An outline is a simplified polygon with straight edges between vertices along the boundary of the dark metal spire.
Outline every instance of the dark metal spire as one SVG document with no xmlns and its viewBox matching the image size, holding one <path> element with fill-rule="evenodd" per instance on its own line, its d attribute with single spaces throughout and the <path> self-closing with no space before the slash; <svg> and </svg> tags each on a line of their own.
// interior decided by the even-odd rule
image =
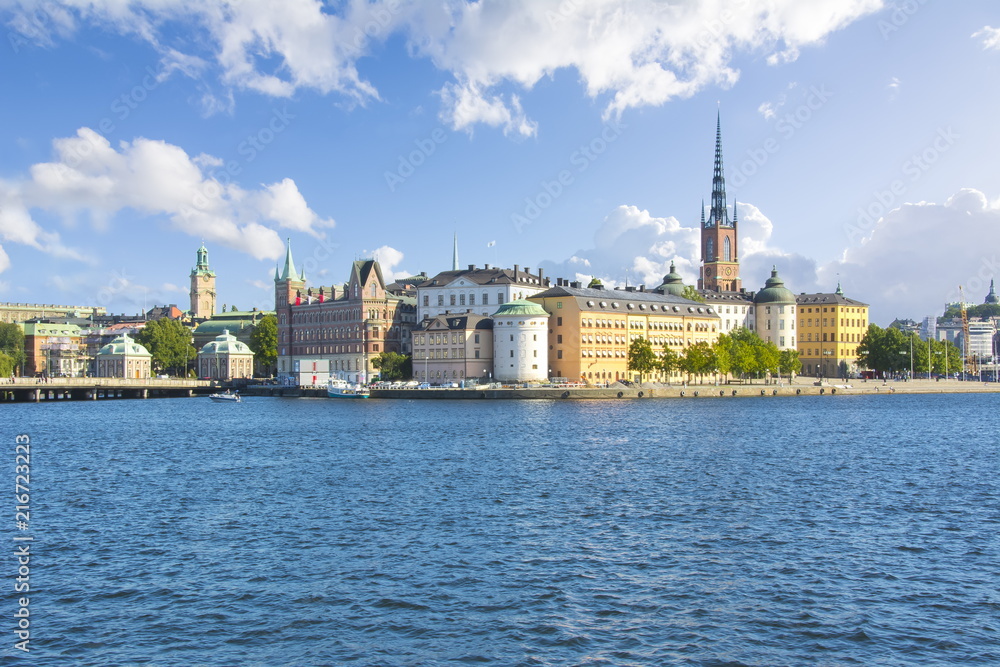
<svg viewBox="0 0 1000 667">
<path fill-rule="evenodd" d="M 706 222 L 705 213 L 704 199 L 702 200 L 701 209 L 701 223 L 704 228 Z"/>
<path fill-rule="evenodd" d="M 731 227 L 726 203 L 725 182 L 724 178 L 721 139 L 721 111 L 717 117 L 717 129 L 711 210 L 707 226 Z"/>
</svg>

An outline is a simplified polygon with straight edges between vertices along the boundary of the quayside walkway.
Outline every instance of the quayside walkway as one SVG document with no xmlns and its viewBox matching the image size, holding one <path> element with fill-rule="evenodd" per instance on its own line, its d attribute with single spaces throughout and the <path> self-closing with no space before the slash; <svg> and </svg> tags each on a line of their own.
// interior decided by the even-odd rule
<svg viewBox="0 0 1000 667">
<path fill-rule="evenodd" d="M 168 379 L 80 378 L 52 378 L 44 382 L 34 378 L 0 379 L 0 402 L 36 402 L 58 400 L 84 400 L 167 397 L 187 397 L 216 391 L 219 382 L 202 380 Z"/>
</svg>

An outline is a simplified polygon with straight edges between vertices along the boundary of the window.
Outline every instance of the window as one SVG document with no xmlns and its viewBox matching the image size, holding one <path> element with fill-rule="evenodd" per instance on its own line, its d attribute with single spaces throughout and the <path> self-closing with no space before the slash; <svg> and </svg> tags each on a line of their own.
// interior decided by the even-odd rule
<svg viewBox="0 0 1000 667">
<path fill-rule="evenodd" d="M 514 337 L 513 334 L 510 334 L 510 341 L 512 342 L 514 341 Z"/>
<path fill-rule="evenodd" d="M 442 295 L 438 295 L 437 300 L 437 305 L 439 306 L 443 306 L 444 304 L 444 296 Z"/>
<path fill-rule="evenodd" d="M 563 304 L 561 303 L 563 302 L 557 302 L 557 306 L 556 304 L 557 309 L 561 309 Z"/>
<path fill-rule="evenodd" d="M 480 333 L 479 335 L 478 333 L 474 335 L 474 342 L 477 344 L 481 343 L 480 342 Z"/>
<path fill-rule="evenodd" d="M 714 251 L 715 253 L 714 244 L 714 238 L 708 238 L 706 246 L 706 254 L 705 261 L 709 262 L 714 261 Z"/>
<path fill-rule="evenodd" d="M 537 343 L 537 334 L 533 334 L 533 341 L 536 341 Z"/>
<path fill-rule="evenodd" d="M 557 343 L 560 344 L 563 342 L 563 337 L 560 333 L 560 335 L 557 335 Z"/>
<path fill-rule="evenodd" d="M 488 299 L 488 293 L 484 292 L 482 296 L 482 304 L 484 305 L 488 305 L 489 300 Z"/>
<path fill-rule="evenodd" d="M 563 352 L 562 350 L 558 350 L 557 353 L 557 359 L 562 359 L 563 357 Z"/>
<path fill-rule="evenodd" d="M 475 305 L 475 294 L 469 294 L 469 305 L 471 306 Z"/>
<path fill-rule="evenodd" d="M 480 357 L 480 350 L 476 349 L 474 352 L 474 358 L 479 359 Z"/>
<path fill-rule="evenodd" d="M 780 319 L 779 322 L 779 328 L 780 330 L 784 330 L 785 328 L 785 321 L 784 319 Z"/>
<path fill-rule="evenodd" d="M 557 326 L 560 326 L 560 328 L 563 324 L 563 320 L 561 316 L 557 317 Z"/>
<path fill-rule="evenodd" d="M 456 306 L 456 296 L 455 294 L 451 294 L 450 297 L 450 305 L 454 306 L 455 304 Z"/>
<path fill-rule="evenodd" d="M 732 260 L 731 245 L 731 241 L 728 236 L 724 238 L 724 260 L 728 262 Z"/>
<path fill-rule="evenodd" d="M 537 359 L 538 353 L 537 355 L 537 350 L 534 350 L 533 353 L 533 357 L 536 357 Z"/>
<path fill-rule="evenodd" d="M 512 350 L 510 350 L 509 354 L 512 359 L 514 356 L 514 351 Z"/>
<path fill-rule="evenodd" d="M 497 304 L 500 305 L 503 303 L 503 292 L 501 291 L 497 293 Z"/>
<path fill-rule="evenodd" d="M 459 297 L 460 305 L 464 306 L 466 303 L 466 295 L 462 293 Z"/>
</svg>

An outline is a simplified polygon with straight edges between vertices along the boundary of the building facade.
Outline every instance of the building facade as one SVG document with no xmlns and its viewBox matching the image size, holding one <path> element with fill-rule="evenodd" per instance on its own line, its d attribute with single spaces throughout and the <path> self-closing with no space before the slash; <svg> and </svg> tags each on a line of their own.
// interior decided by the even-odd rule
<svg viewBox="0 0 1000 667">
<path fill-rule="evenodd" d="M 193 319 L 197 320 L 209 318 L 216 312 L 216 273 L 210 269 L 208 261 L 208 252 L 203 243 L 197 252 L 196 265 L 192 270 L 190 276 L 190 314 Z"/>
<path fill-rule="evenodd" d="M 539 304 L 521 298 L 502 305 L 493 315 L 494 379 L 503 382 L 542 382 L 551 376 L 548 360 L 549 337 L 548 333 L 550 314 Z"/>
<path fill-rule="evenodd" d="M 117 378 L 140 379 L 150 378 L 152 373 L 151 354 L 146 348 L 132 339 L 125 332 L 100 349 L 96 356 L 95 363 L 95 376 L 103 378 Z"/>
<path fill-rule="evenodd" d="M 338 286 L 307 287 L 305 275 L 296 272 L 289 243 L 283 268 L 275 272 L 275 310 L 278 323 L 278 376 L 292 383 L 294 360 L 305 357 L 329 360 L 331 377 L 365 384 L 377 371 L 371 363 L 380 352 L 394 352 L 407 355 L 412 353 L 411 332 L 416 323 L 416 304 L 412 298 L 389 294 L 378 262 L 371 259 L 352 262 L 348 283 Z"/>
<path fill-rule="evenodd" d="M 422 320 L 413 331 L 413 378 L 433 385 L 475 378 L 486 381 L 493 376 L 494 366 L 493 339 L 493 321 L 490 316 L 471 313 L 440 315 Z"/>
<path fill-rule="evenodd" d="M 501 305 L 542 291 L 549 286 L 540 268 L 536 274 L 527 268 L 522 269 L 516 264 L 513 269 L 501 269 L 487 264 L 482 269 L 470 264 L 467 269 L 440 272 L 416 287 L 417 297 L 417 321 L 451 313 L 476 313 L 482 315 L 490 315 Z"/>
<path fill-rule="evenodd" d="M 858 371 L 858 346 L 866 333 L 868 325 L 868 304 L 845 297 L 839 285 L 834 293 L 801 294 L 796 297 L 798 324 L 798 347 L 800 360 L 803 366 L 802 374 L 822 377 L 847 378 L 854 376 Z"/>
<path fill-rule="evenodd" d="M 0 306 L 0 322 L 9 323 L 22 323 L 34 319 L 87 318 L 93 316 L 106 316 L 108 311 L 103 307 L 92 307 L 6 302 L 2 302 Z"/>
<path fill-rule="evenodd" d="M 65 323 L 29 322 L 23 325 L 25 337 L 24 348 L 26 357 L 23 374 L 27 376 L 72 377 L 82 377 L 88 372 L 89 358 L 86 353 L 85 333 L 78 325 Z"/>
<path fill-rule="evenodd" d="M 771 277 L 766 282 L 764 288 L 755 294 L 753 299 L 756 315 L 756 331 L 762 340 L 773 343 L 781 350 L 796 350 L 796 296 L 784 286 L 784 282 L 779 277 L 776 268 L 772 268 Z"/>
<path fill-rule="evenodd" d="M 198 367 L 198 377 L 203 379 L 226 380 L 237 378 L 253 378 L 254 360 L 254 354 L 246 344 L 238 340 L 228 330 L 224 331 L 212 341 L 206 344 L 199 350 L 197 359 Z"/>
<path fill-rule="evenodd" d="M 552 376 L 593 384 L 636 379 L 638 375 L 627 370 L 628 350 L 631 343 L 641 337 L 649 341 L 657 356 L 668 348 L 682 354 L 686 347 L 701 342 L 715 344 L 719 335 L 719 318 L 712 305 L 700 303 L 672 295 L 633 289 L 615 290 L 584 288 L 579 283 L 559 280 L 556 286 L 527 299 L 540 304 L 549 315 L 549 364 Z M 668 380 L 666 376 L 660 375 L 651 379 Z"/>
</svg>

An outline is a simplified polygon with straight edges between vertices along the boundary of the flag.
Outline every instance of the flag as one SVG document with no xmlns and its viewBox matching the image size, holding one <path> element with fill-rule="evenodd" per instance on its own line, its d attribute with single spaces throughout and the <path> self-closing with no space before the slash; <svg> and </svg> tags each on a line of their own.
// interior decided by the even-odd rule
<svg viewBox="0 0 1000 667">
<path fill-rule="evenodd" d="M 487 245 L 487 247 L 493 247 L 495 244 L 496 243 L 495 240 L 494 241 L 490 241 Z"/>
</svg>

